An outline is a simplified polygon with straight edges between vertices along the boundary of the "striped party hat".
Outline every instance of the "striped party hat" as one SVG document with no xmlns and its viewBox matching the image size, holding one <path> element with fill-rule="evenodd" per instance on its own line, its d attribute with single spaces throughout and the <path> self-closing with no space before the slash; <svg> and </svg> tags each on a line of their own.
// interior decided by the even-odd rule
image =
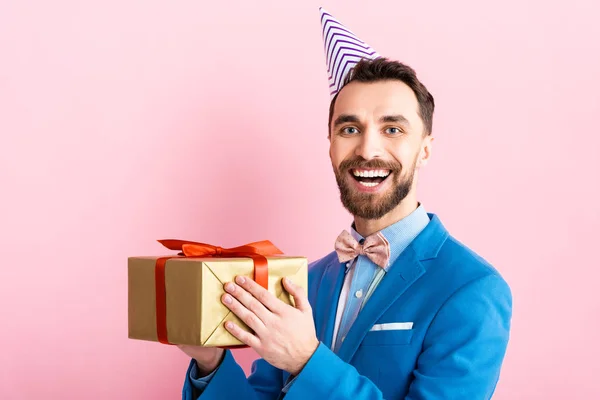
<svg viewBox="0 0 600 400">
<path fill-rule="evenodd" d="M 345 78 L 352 69 L 363 58 L 372 59 L 379 57 L 379 54 L 367 44 L 361 40 L 352 32 L 321 7 L 321 21 L 324 46 L 329 77 L 329 84 L 331 99 L 341 90 Z"/>
</svg>

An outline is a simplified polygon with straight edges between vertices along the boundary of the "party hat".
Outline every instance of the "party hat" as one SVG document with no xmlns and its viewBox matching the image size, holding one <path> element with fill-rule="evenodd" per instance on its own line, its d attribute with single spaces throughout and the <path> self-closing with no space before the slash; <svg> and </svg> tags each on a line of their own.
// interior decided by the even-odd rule
<svg viewBox="0 0 600 400">
<path fill-rule="evenodd" d="M 367 44 L 361 40 L 352 32 L 321 7 L 321 21 L 324 46 L 329 77 L 329 84 L 331 99 L 341 90 L 345 78 L 355 65 L 362 59 L 375 59 L 380 55 Z"/>
</svg>

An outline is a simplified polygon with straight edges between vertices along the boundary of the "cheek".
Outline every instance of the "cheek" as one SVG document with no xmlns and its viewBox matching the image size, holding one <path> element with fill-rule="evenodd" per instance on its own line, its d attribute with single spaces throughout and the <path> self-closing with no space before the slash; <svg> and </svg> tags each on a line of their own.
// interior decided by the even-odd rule
<svg viewBox="0 0 600 400">
<path fill-rule="evenodd" d="M 401 164 L 402 168 L 405 170 L 411 169 L 415 161 L 419 155 L 419 149 L 414 146 L 408 144 L 410 143 L 404 143 L 398 146 L 393 146 L 388 149 L 389 153 L 392 157 L 394 159 Z"/>
<path fill-rule="evenodd" d="M 394 179 L 398 180 L 402 180 L 404 179 L 412 173 L 414 164 L 413 165 L 414 159 L 410 157 L 401 157 L 397 155 L 399 157 L 394 159 L 395 162 L 399 163 L 400 173 L 396 175 Z"/>
<path fill-rule="evenodd" d="M 390 154 L 393 161 L 394 161 L 400 164 L 402 170 L 407 170 L 408 166 L 412 165 L 408 156 L 408 155 L 396 152 L 397 153 L 392 153 Z"/>
<path fill-rule="evenodd" d="M 335 140 L 331 142 L 329 152 L 332 163 L 336 168 L 346 159 L 350 158 L 352 152 L 352 148 L 349 143 L 343 143 L 345 141 Z"/>
</svg>

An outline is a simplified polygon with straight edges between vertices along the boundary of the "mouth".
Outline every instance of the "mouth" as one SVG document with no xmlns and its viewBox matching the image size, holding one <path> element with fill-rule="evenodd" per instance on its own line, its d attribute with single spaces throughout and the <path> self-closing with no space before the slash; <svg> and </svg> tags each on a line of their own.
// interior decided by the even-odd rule
<svg viewBox="0 0 600 400">
<path fill-rule="evenodd" d="M 391 174 L 391 170 L 381 169 L 353 169 L 349 171 L 353 178 L 361 185 L 366 188 L 373 189 L 377 187 L 383 183 Z"/>
</svg>

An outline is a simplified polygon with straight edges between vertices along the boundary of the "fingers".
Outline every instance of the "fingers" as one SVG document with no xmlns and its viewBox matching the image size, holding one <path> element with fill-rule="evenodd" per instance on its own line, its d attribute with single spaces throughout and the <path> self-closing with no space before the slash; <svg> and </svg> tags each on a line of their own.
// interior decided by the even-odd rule
<svg viewBox="0 0 600 400">
<path fill-rule="evenodd" d="M 243 343 L 255 349 L 255 350 L 261 345 L 259 338 L 252 334 L 244 330 L 236 324 L 230 321 L 225 324 L 225 328 L 234 336 Z"/>
<path fill-rule="evenodd" d="M 230 282 L 225 285 L 225 290 L 236 298 L 241 304 L 259 317 L 265 323 L 272 314 L 262 303 L 260 298 L 256 298 L 253 294 L 249 292 L 242 286 L 237 285 L 231 282 Z M 252 280 L 244 278 L 246 284 Z M 239 278 L 235 280 L 239 282 Z"/>
<path fill-rule="evenodd" d="M 294 298 L 295 304 L 296 304 L 296 308 L 303 312 L 310 311 L 311 309 L 310 303 L 304 289 L 300 286 L 294 284 L 288 277 L 283 279 L 283 283 L 285 288 Z"/>
<path fill-rule="evenodd" d="M 262 306 L 268 308 L 271 312 L 275 313 L 279 313 L 282 311 L 285 304 L 278 299 L 271 293 L 254 281 L 245 277 L 239 276 L 236 278 L 236 282 L 252 296 L 255 299 L 259 301 Z"/>
<path fill-rule="evenodd" d="M 257 313 L 252 311 L 249 307 L 238 300 L 241 297 L 250 296 L 246 291 L 243 295 L 244 291 L 238 287 L 232 291 L 232 294 L 227 293 L 222 296 L 222 302 L 250 328 L 259 335 L 265 331 L 265 323 L 261 319 Z M 263 314 L 269 312 L 255 299 L 253 301 L 263 308 Z M 253 303 L 252 308 L 256 309 L 258 306 Z M 266 317 L 264 317 L 266 321 Z"/>
</svg>

